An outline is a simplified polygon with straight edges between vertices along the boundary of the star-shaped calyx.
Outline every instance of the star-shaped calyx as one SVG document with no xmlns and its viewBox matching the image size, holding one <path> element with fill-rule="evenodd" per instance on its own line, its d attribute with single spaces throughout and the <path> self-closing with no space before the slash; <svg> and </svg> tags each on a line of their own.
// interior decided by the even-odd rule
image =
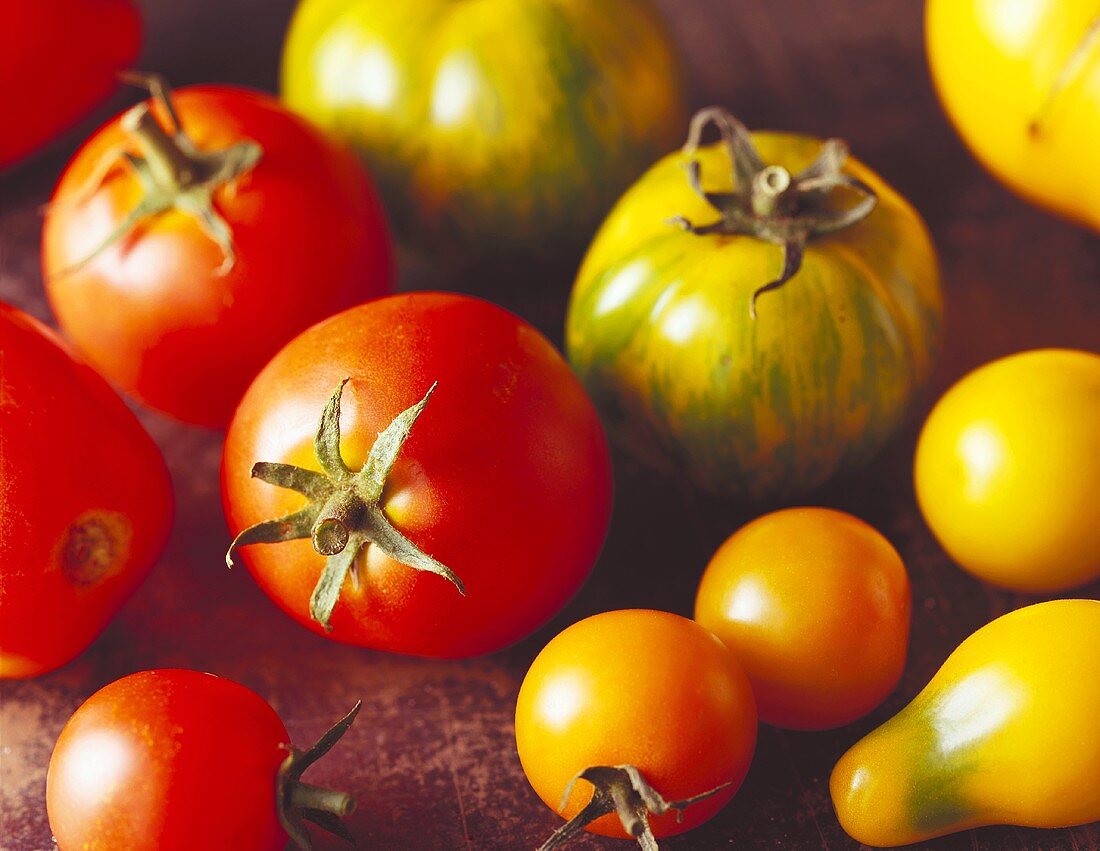
<svg viewBox="0 0 1100 851">
<path fill-rule="evenodd" d="M 55 274 L 59 276 L 79 270 L 140 224 L 171 210 L 176 210 L 193 218 L 202 232 L 220 248 L 223 258 L 217 274 L 227 274 L 237 262 L 231 226 L 215 207 L 214 194 L 222 187 L 234 187 L 236 181 L 255 167 L 263 157 L 263 149 L 256 141 L 244 140 L 223 149 L 200 150 L 183 129 L 173 103 L 171 89 L 159 75 L 122 74 L 124 80 L 149 90 L 153 100 L 162 107 L 170 126 L 165 130 L 146 102 L 137 104 L 122 115 L 119 124 L 129 145 L 108 151 L 93 169 L 88 179 L 64 204 L 79 204 L 91 197 L 117 168 L 125 168 L 131 171 L 141 187 L 141 197 L 137 204 L 93 250 L 68 267 Z"/>
<path fill-rule="evenodd" d="M 806 242 L 810 239 L 847 228 L 866 217 L 877 204 L 877 196 L 872 188 L 842 170 L 849 150 L 843 141 L 834 138 L 825 141 L 817 158 L 811 165 L 793 176 L 782 166 L 764 164 L 746 127 L 722 107 L 707 107 L 694 115 L 683 152 L 689 159 L 685 165 L 692 190 L 720 213 L 720 219 L 709 224 L 697 225 L 682 217 L 673 218 L 672 223 L 696 234 L 748 235 L 780 245 L 784 249 L 781 276 L 755 289 L 750 304 L 750 315 L 756 318 L 756 300 L 764 293 L 782 286 L 801 269 Z M 708 192 L 702 185 L 701 165 L 695 157 L 704 132 L 710 124 L 716 125 L 731 162 L 733 186 L 732 192 Z M 827 202 L 836 189 L 846 189 L 860 197 L 851 207 L 839 208 Z"/>
<path fill-rule="evenodd" d="M 597 819 L 614 812 L 618 814 L 625 833 L 636 839 L 643 851 L 658 851 L 658 845 L 648 822 L 648 814 L 660 815 L 674 810 L 680 818 L 684 809 L 716 794 L 731 785 L 726 783 L 684 800 L 668 801 L 647 782 L 637 767 L 630 765 L 614 766 L 592 766 L 578 773 L 566 786 L 559 809 L 564 809 L 577 780 L 582 779 L 593 785 L 593 794 L 589 803 L 575 816 L 555 831 L 536 851 L 553 851 L 562 847 L 589 824 Z"/>
<path fill-rule="evenodd" d="M 411 568 L 434 573 L 452 582 L 461 594 L 465 594 L 464 584 L 451 569 L 424 552 L 392 525 L 380 504 L 385 484 L 403 446 L 436 387 L 434 383 L 419 402 L 398 414 L 376 439 L 361 470 L 351 471 L 343 460 L 340 448 L 340 402 L 343 390 L 349 379 L 345 379 L 331 396 L 323 412 L 314 443 L 316 457 L 323 473 L 283 463 L 261 462 L 254 464 L 250 475 L 275 486 L 294 490 L 309 499 L 307 505 L 294 513 L 247 528 L 234 539 L 225 558 L 229 567 L 236 548 L 252 544 L 267 544 L 310 538 L 317 553 L 326 557 L 326 564 L 310 599 L 310 616 L 330 631 L 329 619 L 350 571 L 353 583 L 359 578 L 353 569 L 362 548 L 372 544 L 379 547 L 391 558 Z"/>
<path fill-rule="evenodd" d="M 311 822 L 355 846 L 355 840 L 341 819 L 355 811 L 355 800 L 348 794 L 301 782 L 301 776 L 309 767 L 326 754 L 350 728 L 361 708 L 361 702 L 357 702 L 350 712 L 332 727 L 308 750 L 302 751 L 292 745 L 287 745 L 288 755 L 280 766 L 276 778 L 276 801 L 279 820 L 290 839 L 290 845 L 295 845 L 302 851 L 312 851 L 313 846 L 305 822 Z"/>
</svg>

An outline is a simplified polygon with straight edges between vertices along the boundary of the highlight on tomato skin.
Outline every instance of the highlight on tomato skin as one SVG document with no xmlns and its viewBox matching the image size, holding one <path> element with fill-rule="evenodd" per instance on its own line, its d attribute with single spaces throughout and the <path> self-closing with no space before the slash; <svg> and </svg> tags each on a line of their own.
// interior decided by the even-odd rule
<svg viewBox="0 0 1100 851">
<path fill-rule="evenodd" d="M 1095 231 L 1100 231 L 1100 181 L 1093 166 L 1095 150 L 1100 143 L 1100 100 L 1097 96 L 1094 60 L 1100 37 L 1096 6 L 1089 0 L 1057 0 L 1053 2 L 1018 2 L 1014 0 L 927 0 L 924 25 L 928 63 L 941 106 L 972 155 L 1003 184 L 1029 202 Z"/>
<path fill-rule="evenodd" d="M 303 626 L 339 642 L 431 658 L 464 658 L 497 651 L 531 633 L 565 605 L 591 572 L 608 531 L 612 501 L 611 460 L 604 432 L 594 408 L 562 357 L 533 326 L 506 310 L 481 299 L 441 292 L 414 292 L 380 298 L 331 317 L 297 336 L 265 367 L 244 396 L 227 434 L 222 467 L 223 506 L 232 536 L 244 536 L 230 559 L 241 561 L 271 600 Z"/>
<path fill-rule="evenodd" d="M 694 619 L 722 639 L 738 659 L 752 683 L 761 720 L 782 728 L 805 730 L 831 729 L 853 722 L 878 706 L 896 688 L 906 664 L 911 610 L 910 582 L 904 563 L 892 545 L 873 527 L 848 513 L 820 507 L 796 507 L 765 514 L 739 529 L 715 552 L 698 586 Z"/>
<path fill-rule="evenodd" d="M 62 330 L 94 367 L 130 396 L 177 419 L 212 428 L 224 428 L 249 383 L 277 351 L 297 333 L 333 313 L 392 290 L 394 273 L 391 241 L 386 216 L 370 178 L 351 151 L 265 93 L 230 85 L 190 86 L 173 91 L 156 75 L 131 75 L 154 95 L 111 120 L 88 140 L 64 170 L 47 209 L 42 239 L 42 266 L 47 295 Z"/>
<path fill-rule="evenodd" d="M 347 732 L 360 709 L 358 704 L 307 750 L 293 747 L 284 724 L 265 699 L 241 684 L 214 675 L 186 669 L 157 669 L 131 674 L 106 685 L 86 700 L 65 724 L 52 753 L 46 779 L 46 805 L 51 829 L 60 851 L 87 849 L 125 849 L 129 851 L 284 851 L 290 843 L 305 851 L 312 847 L 307 820 L 354 843 L 340 819 L 355 810 L 351 795 L 304 783 L 300 776 Z"/>
<path fill-rule="evenodd" d="M 918 504 L 928 526 L 948 555 L 970 574 L 993 585 L 1025 593 L 1061 593 L 1100 578 L 1100 516 L 1095 505 L 1100 472 L 1100 353 L 1067 349 L 1037 349 L 1013 354 L 980 366 L 961 378 L 938 400 L 921 430 L 914 459 L 913 475 Z"/>
<path fill-rule="evenodd" d="M 165 547 L 172 524 L 174 507 L 172 484 L 161 452 L 131 411 L 99 375 L 78 360 L 52 330 L 16 308 L 0 303 L 0 360 L 4 404 L 0 404 L 0 562 L 2 593 L 0 624 L 0 678 L 28 678 L 47 673 L 75 659 L 96 638 L 150 572 Z"/>
<path fill-rule="evenodd" d="M 378 178 L 399 235 L 406 244 L 433 259 L 445 258 L 449 264 L 523 258 L 555 261 L 574 254 L 621 191 L 656 158 L 674 147 L 685 113 L 685 86 L 673 35 L 653 0 L 487 0 L 460 3 L 428 0 L 300 0 L 289 28 L 282 56 L 280 90 L 287 105 L 356 147 Z"/>
<path fill-rule="evenodd" d="M 563 630 L 541 650 L 523 679 L 516 705 L 516 745 L 525 776 L 544 803 L 567 820 L 576 817 L 591 799 L 593 787 L 576 777 L 592 767 L 632 767 L 667 803 L 705 796 L 681 810 L 647 815 L 654 838 L 679 834 L 712 818 L 731 800 L 746 775 L 756 746 L 757 714 L 750 684 L 737 660 L 715 635 L 691 620 L 670 613 L 647 610 L 619 610 L 593 615 Z M 618 815 L 611 811 L 584 827 L 595 834 L 628 838 Z"/>
<path fill-rule="evenodd" d="M 830 777 L 831 799 L 842 828 L 858 842 L 877 847 L 908 845 L 987 825 L 1004 824 L 1040 828 L 1063 828 L 1100 821 L 1100 784 L 1095 783 L 1100 759 L 1100 727 L 1095 723 L 1100 697 L 1100 600 L 1066 599 L 1029 605 L 995 619 L 966 638 L 950 655 L 929 683 L 904 709 L 851 747 L 838 761 Z"/>
</svg>

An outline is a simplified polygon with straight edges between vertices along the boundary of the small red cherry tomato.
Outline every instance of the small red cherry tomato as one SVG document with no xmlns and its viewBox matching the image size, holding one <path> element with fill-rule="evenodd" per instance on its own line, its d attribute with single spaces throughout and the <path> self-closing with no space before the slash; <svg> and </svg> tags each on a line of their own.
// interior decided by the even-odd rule
<svg viewBox="0 0 1100 851">
<path fill-rule="evenodd" d="M 184 421 L 223 428 L 251 380 L 284 343 L 311 324 L 339 310 L 390 290 L 392 276 L 390 240 L 383 212 L 374 190 L 354 155 L 265 94 L 229 86 L 197 86 L 170 93 L 158 78 L 145 78 L 155 100 L 135 106 L 105 126 L 78 153 L 60 180 L 46 217 L 43 240 L 43 269 L 49 298 L 63 331 L 107 378 L 146 404 Z"/>
<path fill-rule="evenodd" d="M 577 818 L 590 832 L 617 837 L 629 836 L 622 821 L 610 808 L 582 814 L 596 787 L 639 803 L 639 779 L 671 806 L 648 808 L 647 820 L 654 837 L 672 836 L 709 820 L 734 796 L 748 769 L 755 749 L 757 718 L 750 684 L 736 659 L 713 634 L 692 621 L 670 613 L 645 610 L 621 610 L 594 615 L 571 626 L 552 639 L 534 660 L 520 688 L 516 712 L 516 743 L 524 772 L 540 799 L 566 819 Z"/>
<path fill-rule="evenodd" d="M 0 171 L 39 150 L 91 112 L 118 86 L 117 73 L 131 65 L 139 53 L 142 37 L 141 17 L 131 0 L 0 0 L 0 115 L 4 116 L 3 130 L 0 134 Z"/>
<path fill-rule="evenodd" d="M 844 725 L 870 712 L 891 693 L 899 681 L 906 660 L 911 604 L 909 578 L 899 554 L 881 534 L 864 522 L 846 513 L 823 508 L 792 508 L 765 515 L 742 527 L 719 548 L 706 569 L 697 593 L 695 620 L 719 636 L 738 658 L 751 680 L 762 720 L 783 728 L 814 730 Z"/>
<path fill-rule="evenodd" d="M 310 847 L 303 819 L 314 820 L 345 837 L 346 833 L 338 818 L 355 809 L 350 796 L 299 782 L 300 774 L 333 745 L 352 723 L 358 706 L 308 751 L 293 749 L 282 721 L 261 696 L 232 681 L 192 670 L 164 669 L 136 673 L 106 685 L 80 706 L 64 727 L 52 753 L 47 775 L 46 802 L 50 825 L 60 851 L 99 849 L 142 851 L 283 851 L 290 837 L 304 850 Z"/>
<path fill-rule="evenodd" d="M 246 393 L 228 432 L 223 462 L 223 497 L 228 521 L 245 564 L 266 593 L 299 623 L 339 641 L 422 656 L 463 657 L 496 651 L 528 634 L 559 610 L 588 575 L 602 546 L 611 514 L 611 467 L 605 437 L 595 410 L 563 358 L 537 330 L 511 313 L 482 300 L 453 294 L 417 292 L 375 300 L 320 322 L 287 345 L 262 372 Z"/>
<path fill-rule="evenodd" d="M 48 672 L 72 660 L 88 646 L 145 578 L 165 546 L 173 518 L 173 490 L 162 455 L 134 415 L 98 374 L 76 360 L 51 330 L 17 309 L 0 302 L 0 616 L 0 677 L 25 678 Z"/>
</svg>

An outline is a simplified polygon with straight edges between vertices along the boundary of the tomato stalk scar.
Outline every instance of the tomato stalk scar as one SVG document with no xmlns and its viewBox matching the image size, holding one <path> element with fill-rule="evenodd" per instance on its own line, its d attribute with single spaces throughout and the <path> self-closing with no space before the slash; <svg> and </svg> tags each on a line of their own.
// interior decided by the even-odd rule
<svg viewBox="0 0 1100 851">
<path fill-rule="evenodd" d="M 754 290 L 750 304 L 750 316 L 755 319 L 757 297 L 786 284 L 801 268 L 806 243 L 810 239 L 847 228 L 868 216 L 877 204 L 877 195 L 870 186 L 841 170 L 848 156 L 847 144 L 837 139 L 827 139 L 814 163 L 795 175 L 779 165 L 765 165 L 746 127 L 724 108 L 711 106 L 701 110 L 693 117 L 683 153 L 688 159 L 685 166 L 692 190 L 720 214 L 720 219 L 708 224 L 696 225 L 683 216 L 673 218 L 670 223 L 694 234 L 747 235 L 777 244 L 783 248 L 783 265 L 780 277 Z M 732 192 L 709 192 L 703 187 L 701 165 L 695 155 L 707 126 L 712 123 L 717 127 L 731 163 L 733 186 Z M 833 191 L 845 187 L 861 197 L 853 206 L 837 209 L 826 203 Z"/>
<path fill-rule="evenodd" d="M 281 463 L 257 462 L 250 474 L 272 485 L 297 491 L 310 499 L 306 507 L 281 518 L 262 522 L 242 531 L 233 541 L 226 555 L 227 566 L 233 567 L 232 555 L 238 547 L 260 543 L 273 543 L 310 538 L 316 553 L 326 557 L 326 564 L 310 599 L 310 616 L 329 631 L 330 619 L 349 571 L 354 583 L 358 579 L 351 569 L 363 549 L 373 543 L 391 558 L 413 569 L 434 573 L 452 582 L 461 594 L 465 595 L 465 585 L 451 569 L 421 550 L 391 524 L 380 504 L 385 483 L 402 448 L 435 389 L 434 383 L 419 402 L 402 412 L 377 437 L 362 468 L 356 472 L 347 468 L 340 451 L 340 404 L 343 388 L 350 379 L 344 379 L 326 404 L 314 442 L 314 451 L 323 473 Z"/>
<path fill-rule="evenodd" d="M 577 779 L 587 780 L 593 787 L 593 794 L 589 803 L 575 816 L 556 830 L 536 851 L 553 851 L 564 846 L 567 841 L 582 831 L 584 827 L 597 819 L 614 812 L 618 814 L 625 832 L 636 839 L 643 851 L 658 851 L 658 845 L 648 822 L 648 814 L 660 815 L 675 810 L 679 819 L 685 808 L 714 795 L 732 784 L 728 782 L 693 797 L 677 801 L 668 801 L 646 781 L 640 771 L 633 765 L 615 766 L 592 766 L 578 773 L 566 786 L 559 809 L 564 809 Z"/>
</svg>

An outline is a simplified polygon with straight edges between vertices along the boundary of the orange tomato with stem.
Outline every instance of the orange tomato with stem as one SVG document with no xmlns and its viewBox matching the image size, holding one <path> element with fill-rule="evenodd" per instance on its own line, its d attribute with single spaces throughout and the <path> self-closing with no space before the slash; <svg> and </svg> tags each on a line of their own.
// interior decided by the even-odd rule
<svg viewBox="0 0 1100 851">
<path fill-rule="evenodd" d="M 730 801 L 747 773 L 755 749 L 757 718 L 751 687 L 737 660 L 712 633 L 686 618 L 660 611 L 624 610 L 601 613 L 576 623 L 552 639 L 534 660 L 520 688 L 516 712 L 516 742 L 524 773 L 541 799 L 569 821 L 543 848 L 555 848 L 582 828 L 598 834 L 615 837 L 672 836 L 709 820 Z M 590 803 L 583 785 L 589 783 L 598 791 Z M 616 818 L 615 796 L 625 803 Z"/>
<path fill-rule="evenodd" d="M 722 639 L 738 658 L 752 683 L 762 721 L 784 728 L 811 730 L 831 728 L 852 722 L 878 706 L 896 688 L 906 661 L 911 603 L 908 575 L 901 558 L 888 541 L 870 525 L 846 513 L 824 508 L 792 508 L 767 514 L 742 527 L 719 548 L 705 571 L 697 593 L 695 619 Z"/>
</svg>

